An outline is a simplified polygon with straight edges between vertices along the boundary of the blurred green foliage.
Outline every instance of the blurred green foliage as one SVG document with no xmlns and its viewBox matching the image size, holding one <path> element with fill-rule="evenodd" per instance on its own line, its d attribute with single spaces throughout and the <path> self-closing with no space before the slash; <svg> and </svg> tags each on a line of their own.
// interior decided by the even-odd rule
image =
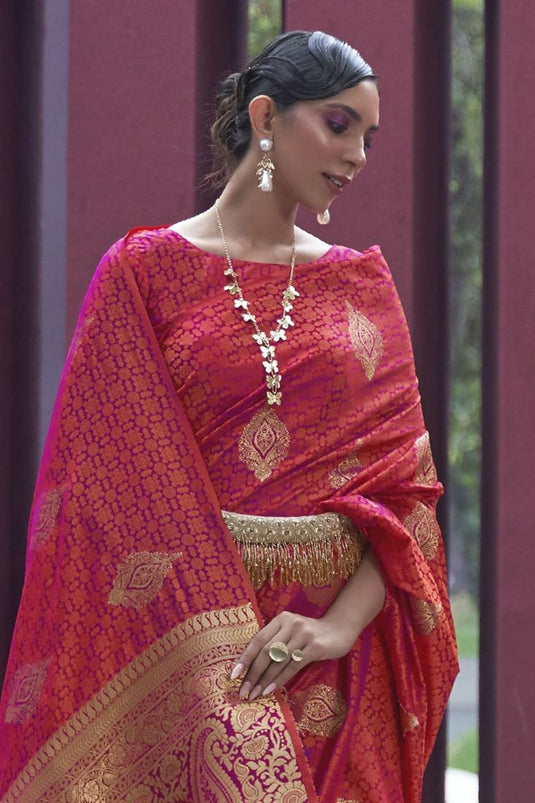
<svg viewBox="0 0 535 803">
<path fill-rule="evenodd" d="M 468 657 L 476 657 L 479 652 L 479 614 L 477 605 L 469 591 L 464 591 L 452 595 L 451 600 L 453 617 L 454 617 L 458 648 L 461 658 Z"/>
<path fill-rule="evenodd" d="M 267 43 L 282 31 L 282 4 L 281 0 L 250 0 L 249 5 L 249 39 L 248 43 L 250 60 L 256 56 Z"/>
<path fill-rule="evenodd" d="M 454 0 L 453 4 L 454 8 L 464 8 L 477 10 L 482 11 L 484 4 L 484 0 Z"/>
<path fill-rule="evenodd" d="M 478 773 L 479 757 L 478 731 L 475 729 L 465 733 L 454 740 L 448 749 L 447 766 L 465 770 L 476 774 Z"/>
<path fill-rule="evenodd" d="M 481 326 L 482 259 L 483 87 L 484 24 L 481 0 L 456 0 L 453 11 L 452 49 L 451 170 L 450 198 L 451 234 L 450 317 L 451 358 L 450 368 L 449 451 L 450 472 L 448 489 L 452 553 L 457 553 L 453 565 L 461 568 L 452 575 L 455 590 L 467 590 L 477 600 L 478 592 L 480 516 L 479 508 L 481 435 L 480 428 L 481 403 Z"/>
<path fill-rule="evenodd" d="M 479 510 L 480 472 L 481 354 L 482 226 L 482 117 L 484 41 L 483 0 L 454 0 L 452 40 L 452 104 L 451 115 L 452 157 L 450 190 L 451 204 L 451 242 L 450 313 L 451 353 L 450 373 L 449 448 L 450 475 L 448 491 L 452 550 L 457 554 L 453 565 L 459 568 L 452 573 L 455 591 L 467 591 L 477 600 L 478 590 L 480 517 Z M 280 0 L 249 0 L 249 57 L 254 57 L 282 28 L 282 4 Z"/>
</svg>

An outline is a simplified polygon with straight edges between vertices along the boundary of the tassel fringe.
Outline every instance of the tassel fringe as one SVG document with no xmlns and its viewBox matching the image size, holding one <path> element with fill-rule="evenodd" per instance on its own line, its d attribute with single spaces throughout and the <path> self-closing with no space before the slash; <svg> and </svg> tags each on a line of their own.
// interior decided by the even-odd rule
<svg viewBox="0 0 535 803">
<path fill-rule="evenodd" d="M 253 586 L 257 590 L 267 582 L 271 585 L 286 585 L 295 581 L 307 586 L 317 586 L 328 585 L 339 579 L 345 579 L 351 576 L 360 563 L 366 547 L 366 540 L 363 533 L 347 517 L 334 513 L 329 513 L 300 517 L 261 517 L 222 511 L 223 519 L 237 546 Z"/>
</svg>

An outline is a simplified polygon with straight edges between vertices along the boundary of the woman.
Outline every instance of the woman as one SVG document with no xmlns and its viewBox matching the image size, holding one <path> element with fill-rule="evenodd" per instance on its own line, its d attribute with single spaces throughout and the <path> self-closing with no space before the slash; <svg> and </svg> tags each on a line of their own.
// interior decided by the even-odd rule
<svg viewBox="0 0 535 803">
<path fill-rule="evenodd" d="M 434 510 L 440 491 L 422 419 L 408 331 L 390 273 L 377 246 L 363 252 L 329 244 L 294 226 L 300 203 L 327 221 L 331 202 L 362 169 L 379 120 L 376 76 L 355 50 L 325 33 L 292 32 L 275 38 L 242 74 L 231 76 L 221 85 L 212 133 L 224 188 L 213 208 L 171 227 L 132 230 L 104 256 L 86 298 L 63 376 L 40 471 L 31 518 L 26 579 L 2 702 L 2 800 L 49 801 L 356 801 L 366 803 L 420 800 L 422 777 L 458 666 L 447 593 L 444 556 Z"/>
</svg>

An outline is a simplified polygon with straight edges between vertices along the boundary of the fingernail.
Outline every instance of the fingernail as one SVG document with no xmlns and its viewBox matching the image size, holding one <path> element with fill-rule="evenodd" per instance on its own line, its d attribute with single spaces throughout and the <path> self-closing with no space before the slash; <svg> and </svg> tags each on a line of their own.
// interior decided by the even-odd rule
<svg viewBox="0 0 535 803">
<path fill-rule="evenodd" d="M 242 686 L 239 692 L 239 696 L 241 700 L 247 698 L 251 688 L 251 684 L 249 682 L 245 682 Z"/>
<path fill-rule="evenodd" d="M 230 678 L 231 680 L 235 680 L 240 676 L 243 671 L 244 667 L 242 663 L 238 663 L 234 668 L 231 673 Z"/>
<path fill-rule="evenodd" d="M 276 689 L 276 683 L 271 683 L 265 688 L 263 692 L 263 696 L 268 696 L 273 693 Z"/>
<path fill-rule="evenodd" d="M 262 690 L 261 686 L 257 684 L 249 696 L 249 700 L 252 701 L 257 698 L 261 694 Z"/>
</svg>

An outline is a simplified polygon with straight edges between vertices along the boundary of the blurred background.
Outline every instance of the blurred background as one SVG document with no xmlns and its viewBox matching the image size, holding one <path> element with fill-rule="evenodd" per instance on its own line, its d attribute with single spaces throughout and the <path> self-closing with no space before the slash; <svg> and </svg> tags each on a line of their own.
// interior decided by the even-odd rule
<svg viewBox="0 0 535 803">
<path fill-rule="evenodd" d="M 116 0 L 8 0 L 0 6 L 0 158 L 1 162 L 0 219 L 4 264 L 0 276 L 0 363 L 5 389 L 0 397 L 1 475 L 0 658 L 4 665 L 23 579 L 26 525 L 36 471 L 62 365 L 85 289 L 101 254 L 131 226 L 168 224 L 205 209 L 215 198 L 201 180 L 210 168 L 208 133 L 216 84 L 226 72 L 242 68 L 273 36 L 286 29 L 327 30 L 357 47 L 378 73 L 381 92 L 381 130 L 352 196 L 336 200 L 327 237 L 359 249 L 379 241 L 395 277 L 412 333 L 426 419 L 439 473 L 448 490 L 438 510 L 448 549 L 451 592 L 462 667 L 426 781 L 425 803 L 443 803 L 445 766 L 480 774 L 480 799 L 486 803 L 531 803 L 535 795 L 535 775 L 530 762 L 535 726 L 535 693 L 529 680 L 535 668 L 535 618 L 531 574 L 535 554 L 529 508 L 534 440 L 532 423 L 535 299 L 531 262 L 531 221 L 535 207 L 535 109 L 531 97 L 535 82 L 535 12 L 521 0 L 392 0 L 311 2 L 307 0 Z M 316 232 L 315 218 L 304 211 L 299 223 Z"/>
</svg>

